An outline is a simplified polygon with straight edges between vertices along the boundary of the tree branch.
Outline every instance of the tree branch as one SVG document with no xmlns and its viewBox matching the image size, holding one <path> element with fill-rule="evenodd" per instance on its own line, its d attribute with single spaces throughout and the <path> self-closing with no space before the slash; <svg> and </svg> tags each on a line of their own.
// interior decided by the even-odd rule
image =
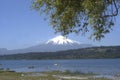
<svg viewBox="0 0 120 80">
<path fill-rule="evenodd" d="M 113 4 L 114 4 L 116 10 L 113 14 L 109 15 L 104 15 L 104 17 L 111 17 L 119 15 L 118 14 L 118 8 L 116 4 L 115 0 L 113 0 Z"/>
</svg>

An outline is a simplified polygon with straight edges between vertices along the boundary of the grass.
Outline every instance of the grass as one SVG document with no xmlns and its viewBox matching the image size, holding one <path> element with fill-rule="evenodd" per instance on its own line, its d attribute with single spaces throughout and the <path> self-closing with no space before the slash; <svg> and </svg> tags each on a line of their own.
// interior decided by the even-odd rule
<svg viewBox="0 0 120 80">
<path fill-rule="evenodd" d="M 109 80 L 111 79 L 101 78 L 96 78 L 96 79 L 89 76 L 93 76 L 93 74 L 85 74 L 76 72 L 75 74 L 75 72 L 71 72 L 67 70 L 68 71 L 63 72 L 59 71 L 51 71 L 47 72 L 35 73 L 34 72 L 28 73 L 20 73 L 12 71 L 0 71 L 0 80 Z"/>
</svg>

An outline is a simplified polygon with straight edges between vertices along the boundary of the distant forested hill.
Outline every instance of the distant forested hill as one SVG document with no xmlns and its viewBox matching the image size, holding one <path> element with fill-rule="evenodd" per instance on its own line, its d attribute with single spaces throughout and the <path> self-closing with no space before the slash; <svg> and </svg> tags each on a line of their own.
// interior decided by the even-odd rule
<svg viewBox="0 0 120 80">
<path fill-rule="evenodd" d="M 24 59 L 29 60 L 38 59 L 36 60 L 41 59 L 86 59 L 99 58 L 97 59 L 106 58 L 120 58 L 120 46 L 111 46 L 107 47 L 101 46 L 103 47 L 97 47 L 87 48 L 72 50 L 63 51 L 55 52 L 33 52 L 21 54 L 20 54 L 4 55 L 0 56 L 1 61 L 3 59 L 16 59 L 14 60 L 19 59 Z"/>
</svg>

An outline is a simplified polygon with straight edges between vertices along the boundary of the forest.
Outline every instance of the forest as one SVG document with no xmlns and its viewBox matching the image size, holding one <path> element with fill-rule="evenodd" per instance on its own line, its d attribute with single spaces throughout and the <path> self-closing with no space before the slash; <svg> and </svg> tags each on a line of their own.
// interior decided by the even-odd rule
<svg viewBox="0 0 120 80">
<path fill-rule="evenodd" d="M 100 47 L 94 47 L 86 48 L 71 50 L 64 51 L 52 52 L 36 52 L 22 53 L 7 55 L 1 55 L 0 58 L 2 60 L 37 60 L 46 59 L 44 60 L 49 59 L 98 59 L 113 58 L 120 58 L 120 46 L 108 46 L 104 47 L 106 46 L 102 46 Z"/>
</svg>

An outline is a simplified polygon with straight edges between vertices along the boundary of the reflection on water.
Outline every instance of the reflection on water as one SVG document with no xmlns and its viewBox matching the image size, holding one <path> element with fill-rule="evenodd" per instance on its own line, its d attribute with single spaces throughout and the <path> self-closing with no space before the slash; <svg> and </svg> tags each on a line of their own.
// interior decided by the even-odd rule
<svg viewBox="0 0 120 80">
<path fill-rule="evenodd" d="M 101 74 L 120 74 L 120 63 L 119 65 L 120 59 L 81 59 L 79 60 L 1 60 L 0 63 L 4 69 L 10 68 L 10 70 L 14 70 L 18 72 L 40 72 L 44 71 L 59 70 L 63 71 L 66 70 L 75 71 L 88 72 L 86 73 L 91 72 Z"/>
</svg>

